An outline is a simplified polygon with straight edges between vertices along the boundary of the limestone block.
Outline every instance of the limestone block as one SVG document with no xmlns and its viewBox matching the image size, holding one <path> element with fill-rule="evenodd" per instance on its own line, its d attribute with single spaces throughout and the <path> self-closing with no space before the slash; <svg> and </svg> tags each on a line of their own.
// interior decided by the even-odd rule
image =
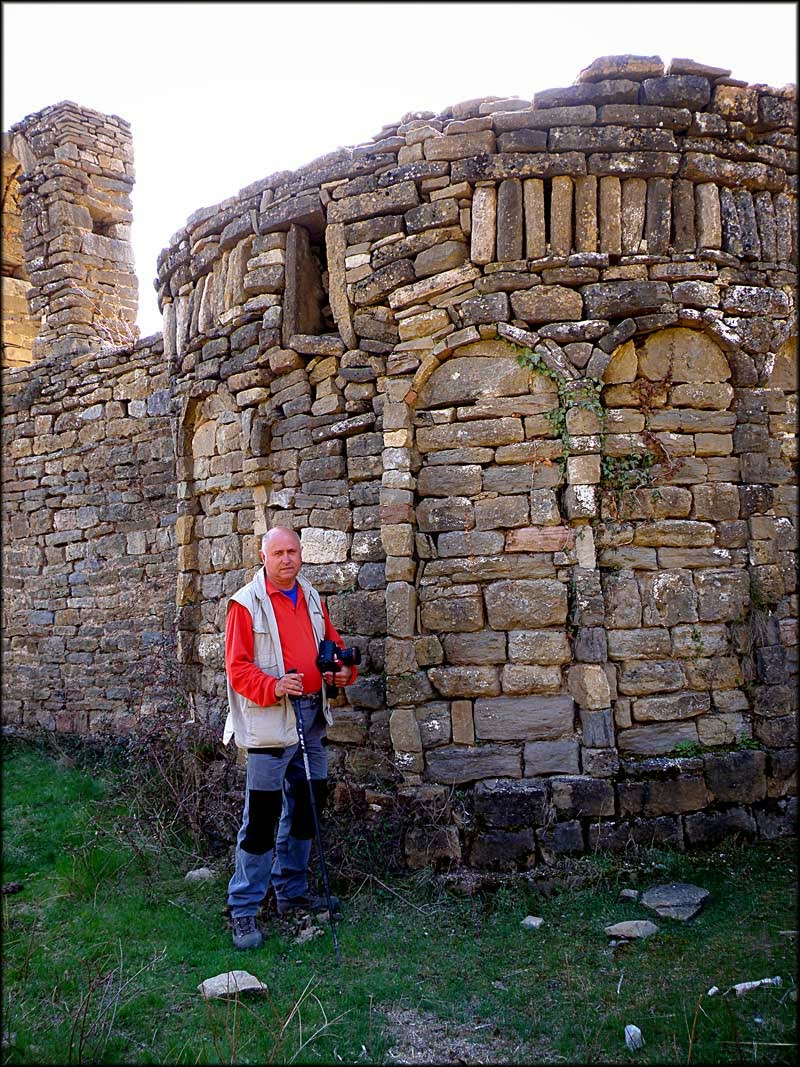
<svg viewBox="0 0 800 1067">
<path fill-rule="evenodd" d="M 748 607 L 750 595 L 750 582 L 748 574 L 740 571 L 701 571 L 695 573 L 695 582 L 698 592 L 698 616 L 701 621 L 734 621 L 745 616 Z"/>
<path fill-rule="evenodd" d="M 598 181 L 595 175 L 575 178 L 575 248 L 577 252 L 596 252 L 598 241 L 598 226 L 597 199 Z"/>
<path fill-rule="evenodd" d="M 395 637 L 406 638 L 413 636 L 415 629 L 417 594 L 414 586 L 406 582 L 388 582 L 385 593 L 387 622 L 387 633 Z"/>
<path fill-rule="evenodd" d="M 597 818 L 615 814 L 615 801 L 613 788 L 609 782 L 581 776 L 554 777 L 551 782 L 551 791 L 552 803 L 561 817 L 567 818 L 590 817 Z"/>
<path fill-rule="evenodd" d="M 417 278 L 423 278 L 446 271 L 459 266 L 468 259 L 468 247 L 463 241 L 445 241 L 419 253 L 416 257 L 413 265 Z"/>
<path fill-rule="evenodd" d="M 457 287 L 472 282 L 478 275 L 478 269 L 468 264 L 441 273 L 414 283 L 400 287 L 389 295 L 389 304 L 393 309 L 398 310 L 423 302 Z"/>
<path fill-rule="evenodd" d="M 611 701 L 608 679 L 602 667 L 588 664 L 578 664 L 570 667 L 567 674 L 569 692 L 580 707 L 589 709 L 609 708 Z"/>
<path fill-rule="evenodd" d="M 550 220 L 550 251 L 552 255 L 567 255 L 572 250 L 573 234 L 573 183 L 571 178 L 559 175 L 552 178 L 551 187 Z"/>
<path fill-rule="evenodd" d="M 470 259 L 477 264 L 484 264 L 495 261 L 497 188 L 493 184 L 476 188 L 473 199 L 472 207 Z"/>
<path fill-rule="evenodd" d="M 448 663 L 452 665 L 485 665 L 506 663 L 506 634 L 487 630 L 472 633 L 461 632 L 446 634 L 443 639 L 444 652 Z"/>
<path fill-rule="evenodd" d="M 638 366 L 638 359 L 634 345 L 632 341 L 628 341 L 613 351 L 611 359 L 603 373 L 603 382 L 608 385 L 633 382 L 636 377 Z"/>
<path fill-rule="evenodd" d="M 695 775 L 687 775 L 674 779 L 650 779 L 642 781 L 623 781 L 618 784 L 617 789 L 621 815 L 631 814 L 653 816 L 696 811 L 707 806 L 709 798 L 703 779 Z"/>
<path fill-rule="evenodd" d="M 416 437 L 416 444 L 420 452 L 426 453 L 443 449 L 456 449 L 486 446 L 495 447 L 522 442 L 524 438 L 524 432 L 521 420 L 517 418 L 502 417 L 492 420 L 480 420 L 459 424 L 449 424 L 419 428 Z"/>
<path fill-rule="evenodd" d="M 508 657 L 513 662 L 547 665 L 558 665 L 568 663 L 572 657 L 569 642 L 565 632 L 561 630 L 512 630 L 508 636 Z"/>
<path fill-rule="evenodd" d="M 718 482 L 709 484 L 693 486 L 691 491 L 694 502 L 694 514 L 698 520 L 733 520 L 739 518 L 740 508 L 740 499 L 738 489 L 734 484 L 723 482 Z"/>
<path fill-rule="evenodd" d="M 614 719 L 610 706 L 602 709 L 580 709 L 580 717 L 583 746 L 596 749 L 613 747 L 615 743 L 614 732 Z"/>
<path fill-rule="evenodd" d="M 442 465 L 423 467 L 418 474 L 417 490 L 420 496 L 455 496 L 472 497 L 481 491 L 482 469 L 478 464 L 450 465 Z"/>
<path fill-rule="evenodd" d="M 529 629 L 544 626 L 563 624 L 566 620 L 567 606 L 566 588 L 563 584 L 549 579 L 523 580 L 516 581 L 500 581 L 487 585 L 485 592 L 486 608 L 490 627 L 497 630 Z"/>
<path fill-rule="evenodd" d="M 472 702 L 468 700 L 454 700 L 451 704 L 451 718 L 452 740 L 454 744 L 469 745 L 474 745 L 475 739 L 474 724 L 472 714 Z"/>
<path fill-rule="evenodd" d="M 343 531 L 310 527 L 306 527 L 301 532 L 302 555 L 304 563 L 315 564 L 323 564 L 346 561 L 348 554 L 350 536 Z"/>
<path fill-rule="evenodd" d="M 418 529 L 423 532 L 439 532 L 471 529 L 476 524 L 471 501 L 465 497 L 449 497 L 445 499 L 429 498 L 421 501 L 416 509 Z"/>
<path fill-rule="evenodd" d="M 529 510 L 527 498 L 520 496 L 508 496 L 490 500 L 480 500 L 475 502 L 475 525 L 478 530 L 490 530 L 524 526 L 529 520 Z"/>
<path fill-rule="evenodd" d="M 476 788 L 474 794 L 475 814 L 481 824 L 494 828 L 504 829 L 523 826 L 540 825 L 546 820 L 549 796 L 548 785 L 543 782 L 527 782 L 516 780 L 496 779 L 482 781 Z"/>
<path fill-rule="evenodd" d="M 526 743 L 523 750 L 524 776 L 535 778 L 542 775 L 555 774 L 579 774 L 579 745 L 577 741 L 566 739 L 557 741 L 535 741 Z"/>
<path fill-rule="evenodd" d="M 669 630 L 654 627 L 625 630 L 609 630 L 607 635 L 609 658 L 613 660 L 648 659 L 659 659 L 669 657 L 672 651 L 672 647 Z"/>
<path fill-rule="evenodd" d="M 451 357 L 435 370 L 419 392 L 417 403 L 418 409 L 470 403 L 479 398 L 526 396 L 531 373 L 519 365 L 518 359 L 508 354 L 508 347 L 502 342 L 484 342 L 461 352 L 458 356 Z"/>
<path fill-rule="evenodd" d="M 482 740 L 512 741 L 555 740 L 572 733 L 574 726 L 574 706 L 571 696 L 534 696 L 510 696 L 476 700 L 474 706 L 474 717 L 476 737 Z"/>
<path fill-rule="evenodd" d="M 479 590 L 474 587 L 451 587 L 446 594 L 429 598 L 426 593 L 420 608 L 421 625 L 432 632 L 455 632 L 461 634 L 482 630 L 484 625 L 483 605 Z M 473 664 L 482 660 L 472 660 Z"/>
<path fill-rule="evenodd" d="M 673 382 L 705 383 L 726 381 L 732 374 L 727 360 L 717 345 L 704 334 L 681 327 L 677 327 L 656 332 L 649 335 L 639 351 L 639 374 L 654 381 L 660 380 L 671 374 Z"/>
<path fill-rule="evenodd" d="M 643 178 L 626 178 L 621 184 L 621 249 L 623 254 L 637 254 L 640 250 L 640 246 L 644 230 L 647 183 Z"/>
<path fill-rule="evenodd" d="M 521 778 L 521 752 L 518 747 L 507 745 L 479 744 L 473 747 L 463 747 L 454 745 L 438 747 L 427 752 L 425 756 L 425 780 L 452 785 L 458 785 L 482 779 L 499 777 L 506 778 Z"/>
<path fill-rule="evenodd" d="M 429 669 L 428 676 L 435 689 L 444 697 L 465 698 L 496 696 L 501 690 L 498 669 L 491 666 L 460 666 L 458 667 L 434 667 Z"/>
<path fill-rule="evenodd" d="M 550 666 L 511 664 L 507 664 L 503 667 L 501 679 L 503 693 L 510 694 L 555 693 L 560 692 L 562 685 L 561 669 L 557 666 Z"/>
<path fill-rule="evenodd" d="M 495 134 L 492 130 L 478 131 L 480 132 L 445 135 L 429 138 L 423 142 L 423 146 L 426 159 L 451 161 L 483 154 L 494 154 L 496 146 Z"/>
<path fill-rule="evenodd" d="M 389 722 L 390 735 L 393 747 L 396 752 L 423 752 L 419 726 L 413 707 L 397 707 L 392 710 Z"/>
<path fill-rule="evenodd" d="M 419 725 L 422 744 L 425 750 L 451 742 L 451 723 L 449 706 L 445 703 L 430 703 L 417 708 L 415 714 Z"/>
<path fill-rule="evenodd" d="M 530 324 L 580 320 L 583 316 L 583 304 L 580 294 L 574 290 L 558 285 L 539 285 L 530 290 L 522 290 L 511 294 L 511 305 L 516 317 Z"/>
<path fill-rule="evenodd" d="M 439 535 L 437 547 L 440 558 L 472 556 L 491 556 L 499 554 L 503 550 L 504 536 L 500 531 L 479 531 L 475 530 L 464 532 L 444 532 Z"/>
<path fill-rule="evenodd" d="M 523 247 L 523 205 L 522 184 L 520 180 L 515 178 L 507 178 L 499 183 L 497 198 L 497 261 L 516 261 L 522 259 Z"/>
<path fill-rule="evenodd" d="M 693 658 L 686 661 L 685 670 L 689 687 L 698 690 L 714 690 L 718 693 L 735 689 L 743 683 L 743 673 L 738 658 L 733 656 L 718 656 L 711 658 Z"/>
<path fill-rule="evenodd" d="M 622 752 L 638 755 L 650 756 L 663 755 L 671 752 L 679 742 L 689 742 L 698 743 L 698 729 L 695 721 L 681 721 L 683 722 L 652 723 L 619 730 L 617 734 L 617 745 Z M 667 811 L 675 810 L 668 806 Z"/>
</svg>

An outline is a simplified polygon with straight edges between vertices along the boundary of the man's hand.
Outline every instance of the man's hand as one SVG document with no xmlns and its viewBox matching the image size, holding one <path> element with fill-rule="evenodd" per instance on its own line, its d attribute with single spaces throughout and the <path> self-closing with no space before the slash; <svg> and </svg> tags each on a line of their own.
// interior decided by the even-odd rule
<svg viewBox="0 0 800 1067">
<path fill-rule="evenodd" d="M 328 672 L 323 674 L 323 679 L 328 685 L 332 684 L 340 688 L 347 686 L 352 678 L 353 670 L 352 666 L 343 664 L 336 673 Z"/>
<path fill-rule="evenodd" d="M 276 697 L 281 697 L 285 695 L 292 696 L 301 696 L 303 692 L 303 675 L 295 671 L 279 678 L 275 687 L 275 693 Z"/>
</svg>

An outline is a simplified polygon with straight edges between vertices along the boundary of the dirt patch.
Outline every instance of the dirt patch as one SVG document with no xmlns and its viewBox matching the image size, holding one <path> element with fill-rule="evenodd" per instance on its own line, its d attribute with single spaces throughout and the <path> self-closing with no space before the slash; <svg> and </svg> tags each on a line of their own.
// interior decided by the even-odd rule
<svg viewBox="0 0 800 1067">
<path fill-rule="evenodd" d="M 383 1013 L 388 1023 L 388 1035 L 390 1042 L 386 1062 L 394 1064 L 514 1064 L 541 1061 L 541 1049 L 537 1057 L 531 1047 L 518 1042 L 504 1040 L 493 1023 L 481 1020 L 466 1024 L 444 1020 L 431 1013 L 408 1009 L 395 1009 Z"/>
</svg>

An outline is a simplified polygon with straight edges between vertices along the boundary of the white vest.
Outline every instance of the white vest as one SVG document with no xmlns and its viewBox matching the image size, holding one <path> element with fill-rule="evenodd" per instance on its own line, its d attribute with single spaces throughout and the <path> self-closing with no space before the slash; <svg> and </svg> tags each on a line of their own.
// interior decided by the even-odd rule
<svg viewBox="0 0 800 1067">
<path fill-rule="evenodd" d="M 260 706 L 234 690 L 228 678 L 227 687 L 229 710 L 224 729 L 223 742 L 226 746 L 233 736 L 238 747 L 242 749 L 276 747 L 284 748 L 299 743 L 295 715 L 290 699 L 285 695 L 270 707 Z M 284 675 L 285 669 L 276 617 L 265 585 L 265 573 L 263 567 L 251 582 L 235 593 L 230 599 L 244 606 L 250 614 L 253 628 L 255 665 L 266 674 L 278 678 Z M 297 578 L 303 592 L 314 635 L 318 645 L 325 635 L 325 621 L 319 594 L 304 578 Z M 329 725 L 333 720 L 322 685 L 322 706 L 325 719 Z"/>
</svg>

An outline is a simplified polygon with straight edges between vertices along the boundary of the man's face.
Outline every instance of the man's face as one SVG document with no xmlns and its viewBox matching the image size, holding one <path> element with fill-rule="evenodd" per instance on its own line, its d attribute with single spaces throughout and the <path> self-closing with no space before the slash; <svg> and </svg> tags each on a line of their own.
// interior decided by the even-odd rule
<svg viewBox="0 0 800 1067">
<path fill-rule="evenodd" d="M 290 532 L 280 531 L 271 535 L 266 552 L 260 551 L 259 555 L 266 568 L 267 576 L 274 585 L 281 589 L 291 589 L 302 566 L 302 560 L 300 544 L 296 536 Z"/>
</svg>

